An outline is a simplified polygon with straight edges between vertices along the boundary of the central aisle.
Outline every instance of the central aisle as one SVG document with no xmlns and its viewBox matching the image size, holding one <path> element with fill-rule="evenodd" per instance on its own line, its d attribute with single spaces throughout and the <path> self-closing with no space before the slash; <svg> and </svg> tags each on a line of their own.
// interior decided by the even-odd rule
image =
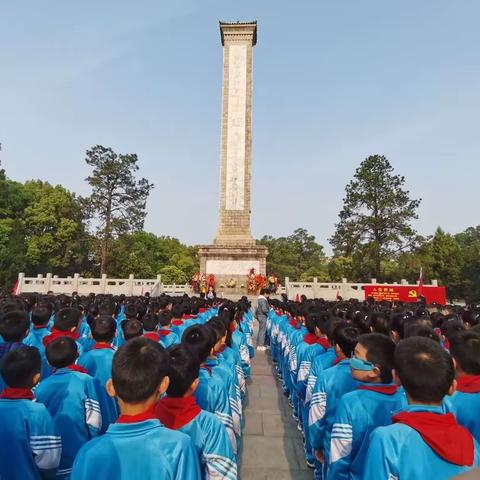
<svg viewBox="0 0 480 480">
<path fill-rule="evenodd" d="M 284 480 L 291 479 L 300 480 L 313 478 L 313 470 L 309 470 L 306 466 L 304 458 L 302 437 L 291 415 L 291 411 L 286 398 L 283 394 L 268 353 L 258 352 L 252 362 L 252 372 L 251 381 L 248 387 L 248 400 L 245 405 L 245 428 L 243 438 L 243 453 L 241 457 L 240 480 Z"/>
</svg>

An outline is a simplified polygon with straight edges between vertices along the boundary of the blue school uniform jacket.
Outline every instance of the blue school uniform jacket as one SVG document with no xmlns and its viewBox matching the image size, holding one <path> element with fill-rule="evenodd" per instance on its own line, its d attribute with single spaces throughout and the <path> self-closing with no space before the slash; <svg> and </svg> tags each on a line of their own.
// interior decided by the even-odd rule
<svg viewBox="0 0 480 480">
<path fill-rule="evenodd" d="M 0 399 L 0 436 L 1 440 L 0 453 L 0 478 L 7 480 L 34 480 L 54 477 L 60 461 L 61 451 L 61 439 L 50 414 L 43 404 L 25 399 Z"/>
<path fill-rule="evenodd" d="M 311 401 L 312 393 L 314 387 L 316 383 L 318 376 L 325 370 L 333 366 L 335 361 L 337 357 L 334 348 L 330 347 L 325 352 L 313 359 L 309 373 L 306 387 L 305 398 L 306 403 L 309 403 Z"/>
<path fill-rule="evenodd" d="M 98 397 L 102 414 L 102 427 L 101 432 L 104 433 L 110 424 L 115 422 L 119 415 L 120 411 L 116 400 L 108 395 L 106 389 L 106 382 L 111 378 L 112 372 L 112 364 L 115 351 L 112 347 L 105 345 L 100 348 L 98 342 L 93 349 L 82 355 L 78 361 L 78 365 L 84 367 L 91 376 L 98 380 L 98 389 L 99 387 Z"/>
<path fill-rule="evenodd" d="M 453 413 L 459 423 L 467 428 L 472 434 L 476 440 L 476 441 L 480 443 L 480 393 L 466 393 L 457 390 L 452 396 L 445 397 L 444 402 L 446 411 Z"/>
<path fill-rule="evenodd" d="M 167 429 L 156 418 L 133 423 L 117 423 L 110 425 L 106 433 L 84 445 L 79 452 L 74 463 L 71 479 L 76 480 L 108 479 L 123 480 L 141 479 L 198 480 L 200 476 L 199 462 L 191 441 L 189 437 L 183 433 Z"/>
<path fill-rule="evenodd" d="M 83 444 L 100 433 L 102 425 L 102 419 L 98 394 L 98 383 L 90 375 L 65 368 L 57 370 L 54 374 L 40 383 L 35 392 L 37 400 L 45 405 L 50 413 L 62 438 L 62 454 L 57 477 L 68 478 L 76 455 Z"/>
<path fill-rule="evenodd" d="M 313 449 L 318 450 L 324 450 L 327 461 L 329 457 L 330 437 L 333 424 L 339 400 L 345 394 L 357 388 L 358 382 L 352 378 L 350 371 L 350 359 L 344 359 L 335 366 L 324 371 L 317 380 L 316 384 L 313 390 L 308 419 L 308 431 Z"/>
<path fill-rule="evenodd" d="M 208 411 L 215 414 L 225 427 L 233 449 L 234 453 L 237 454 L 237 441 L 233 421 L 232 413 L 227 392 L 223 383 L 219 381 L 217 377 L 213 375 L 212 369 L 201 367 L 199 375 L 199 383 L 194 395 L 197 402 L 201 409 Z"/>
<path fill-rule="evenodd" d="M 450 479 L 464 472 L 480 465 L 479 450 L 478 444 L 474 441 L 475 450 L 473 467 L 461 466 L 448 462 L 435 453 L 416 430 L 402 423 L 396 423 L 391 425 L 375 429 L 370 436 L 370 445 L 367 454 L 363 478 L 370 480 L 383 480 L 387 479 L 408 480 L 428 479 L 441 480 Z M 402 410 L 408 412 L 428 412 L 440 414 L 444 413 L 442 407 L 410 405 Z"/>
<path fill-rule="evenodd" d="M 175 344 L 179 344 L 180 343 L 180 339 L 177 334 L 170 330 L 164 329 L 160 329 L 159 332 L 161 345 L 165 348 L 169 348 L 171 346 Z"/>
<path fill-rule="evenodd" d="M 330 448 L 330 461 L 327 478 L 333 480 L 359 480 L 363 479 L 363 470 L 371 433 L 375 428 L 392 424 L 392 413 L 408 405 L 404 391 L 399 391 L 394 385 L 372 384 L 360 384 L 360 389 L 347 393 L 341 398 L 337 408 L 332 430 Z M 373 388 L 377 387 L 386 393 L 361 389 L 362 387 Z"/>
</svg>

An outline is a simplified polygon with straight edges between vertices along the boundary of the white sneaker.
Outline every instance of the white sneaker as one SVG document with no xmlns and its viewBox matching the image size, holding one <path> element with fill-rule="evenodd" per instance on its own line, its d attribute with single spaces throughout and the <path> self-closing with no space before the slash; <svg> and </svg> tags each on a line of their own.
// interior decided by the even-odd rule
<svg viewBox="0 0 480 480">
<path fill-rule="evenodd" d="M 266 349 L 266 347 L 264 346 L 257 346 L 256 349 L 258 351 L 265 351 Z"/>
</svg>

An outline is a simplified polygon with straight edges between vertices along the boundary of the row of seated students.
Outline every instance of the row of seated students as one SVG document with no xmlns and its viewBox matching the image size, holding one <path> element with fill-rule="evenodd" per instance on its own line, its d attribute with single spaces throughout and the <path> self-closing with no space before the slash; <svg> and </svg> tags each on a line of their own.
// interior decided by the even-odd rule
<svg viewBox="0 0 480 480">
<path fill-rule="evenodd" d="M 387 302 L 330 302 L 303 299 L 301 303 L 272 301 L 268 319 L 268 336 L 273 360 L 292 409 L 292 413 L 304 438 L 305 459 L 317 479 L 334 480 L 349 479 L 382 480 L 447 479 L 480 466 L 480 329 L 478 312 L 467 310 L 457 313 L 416 305 L 412 311 L 407 305 L 393 306 Z"/>
<path fill-rule="evenodd" d="M 178 299 L 163 296 L 158 299 L 101 297 L 73 298 L 63 297 L 17 297 L 0 299 L 0 440 L 0 478 L 11 480 L 50 478 L 81 480 L 99 478 L 132 479 L 237 479 L 237 458 L 242 446 L 243 405 L 246 395 L 246 381 L 250 374 L 250 359 L 254 352 L 252 338 L 253 317 L 248 300 L 244 297 L 237 303 L 225 301 L 219 303 L 185 296 Z"/>
</svg>

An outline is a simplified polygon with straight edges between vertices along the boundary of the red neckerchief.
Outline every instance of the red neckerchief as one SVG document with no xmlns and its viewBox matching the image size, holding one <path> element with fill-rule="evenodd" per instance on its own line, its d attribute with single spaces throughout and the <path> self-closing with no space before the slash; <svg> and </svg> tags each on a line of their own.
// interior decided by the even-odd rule
<svg viewBox="0 0 480 480">
<path fill-rule="evenodd" d="M 155 332 L 148 332 L 143 335 L 144 338 L 147 338 L 154 341 L 155 342 L 159 342 L 160 338 L 158 334 Z"/>
<path fill-rule="evenodd" d="M 212 373 L 212 369 L 204 364 L 202 364 L 201 363 L 200 368 L 206 370 L 209 374 L 210 376 Z"/>
<path fill-rule="evenodd" d="M 165 329 L 160 329 L 158 332 L 158 333 L 161 337 L 165 337 L 169 335 L 171 332 L 172 334 L 171 330 Z"/>
<path fill-rule="evenodd" d="M 114 349 L 111 344 L 109 344 L 105 342 L 96 342 L 92 348 L 93 350 L 100 349 L 109 349 L 114 350 Z"/>
<path fill-rule="evenodd" d="M 147 410 L 139 414 L 133 415 L 120 415 L 116 421 L 116 423 L 136 423 L 141 422 L 152 419 L 156 419 L 155 412 L 155 404 Z"/>
<path fill-rule="evenodd" d="M 165 397 L 157 403 L 155 410 L 155 414 L 162 424 L 171 429 L 177 430 L 189 423 L 201 412 L 201 408 L 196 403 L 195 397 L 185 397 L 175 398 Z"/>
<path fill-rule="evenodd" d="M 194 318 L 194 316 L 190 314 L 186 314 L 182 316 L 182 320 L 188 320 Z"/>
<path fill-rule="evenodd" d="M 181 326 L 183 323 L 182 319 L 175 319 L 173 320 L 172 320 L 171 324 L 177 326 Z"/>
<path fill-rule="evenodd" d="M 480 375 L 463 375 L 457 378 L 457 391 L 464 393 L 480 393 Z"/>
<path fill-rule="evenodd" d="M 218 351 L 215 353 L 222 353 L 226 350 L 227 346 L 226 344 L 222 344 L 222 345 Z"/>
<path fill-rule="evenodd" d="M 205 313 L 207 309 L 205 308 L 199 308 L 199 313 Z"/>
<path fill-rule="evenodd" d="M 48 324 L 46 325 L 34 325 L 33 328 L 34 330 L 39 329 L 41 329 L 48 328 Z"/>
<path fill-rule="evenodd" d="M 80 336 L 77 332 L 63 331 L 58 330 L 55 327 L 51 329 L 51 334 L 43 338 L 43 342 L 44 346 L 46 346 L 54 340 L 58 339 L 56 338 L 67 337 L 74 339 L 72 340 L 77 340 Z"/>
<path fill-rule="evenodd" d="M 78 365 L 74 364 L 73 364 L 66 367 L 65 368 L 69 369 L 69 370 L 86 374 L 88 374 L 88 371 L 84 368 Z"/>
<path fill-rule="evenodd" d="M 333 365 L 333 366 L 337 365 L 339 363 L 344 359 L 340 357 L 338 357 L 334 360 Z"/>
<path fill-rule="evenodd" d="M 7 387 L 1 392 L 0 397 L 2 399 L 10 399 L 14 400 L 21 399 L 33 400 L 34 396 L 31 389 L 25 388 L 21 388 Z"/>
<path fill-rule="evenodd" d="M 396 385 L 362 385 L 358 386 L 359 391 L 360 390 L 368 390 L 387 395 L 394 395 L 398 390 L 398 386 Z"/>
<path fill-rule="evenodd" d="M 467 429 L 458 424 L 453 414 L 438 414 L 430 412 L 401 412 L 392 417 L 393 423 L 401 423 L 407 425 L 419 433 L 423 439 L 437 455 L 450 463 L 461 466 L 472 466 L 474 459 L 474 446 L 473 437 Z"/>
<path fill-rule="evenodd" d="M 291 318 L 289 321 L 289 323 L 292 327 L 297 328 L 298 328 L 298 324 L 295 318 Z"/>
<path fill-rule="evenodd" d="M 327 339 L 324 337 L 318 337 L 315 335 L 309 332 L 304 336 L 303 341 L 309 345 L 318 344 L 322 346 L 325 350 L 329 348 L 330 346 Z"/>
<path fill-rule="evenodd" d="M 443 348 L 448 351 L 450 350 L 450 343 L 448 338 L 445 338 L 444 342 L 443 343 Z"/>
<path fill-rule="evenodd" d="M 233 333 L 236 331 L 237 327 L 237 325 L 235 321 L 233 321 L 230 325 L 230 332 Z"/>
</svg>

